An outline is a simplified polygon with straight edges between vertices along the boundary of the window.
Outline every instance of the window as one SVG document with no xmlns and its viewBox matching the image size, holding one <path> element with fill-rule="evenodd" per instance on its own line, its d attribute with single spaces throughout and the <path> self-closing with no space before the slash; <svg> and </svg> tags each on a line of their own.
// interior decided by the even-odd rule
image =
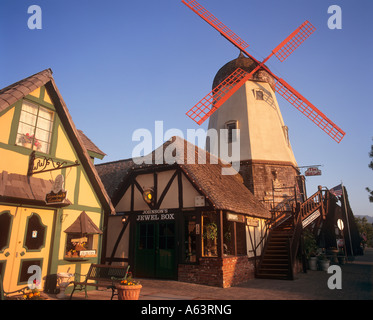
<svg viewBox="0 0 373 320">
<path fill-rule="evenodd" d="M 67 233 L 65 253 L 65 258 L 81 258 L 96 257 L 97 255 L 98 235 L 92 234 L 88 234 L 84 236 L 80 233 Z"/>
<path fill-rule="evenodd" d="M 236 136 L 236 131 L 233 131 L 238 129 L 237 122 L 238 121 L 230 121 L 226 123 L 225 126 L 228 131 L 228 143 L 232 143 L 232 142 L 236 141 L 237 137 Z"/>
<path fill-rule="evenodd" d="M 193 263 L 197 262 L 196 255 L 196 215 L 188 215 L 184 217 L 184 254 L 183 258 L 184 262 L 189 263 Z"/>
<path fill-rule="evenodd" d="M 217 218 L 215 213 L 214 212 L 210 212 L 208 213 L 204 213 L 202 216 L 202 255 L 206 257 L 216 257 L 217 255 L 217 239 L 218 235 L 217 224 Z"/>
<path fill-rule="evenodd" d="M 256 99 L 257 100 L 264 100 L 264 95 L 263 91 L 259 90 L 256 90 L 256 95 L 255 93 Z"/>
<path fill-rule="evenodd" d="M 27 148 L 39 151 L 45 153 L 49 153 L 51 139 L 54 114 L 53 112 L 36 104 L 24 100 L 22 106 L 20 118 L 17 135 L 16 144 Z"/>
</svg>

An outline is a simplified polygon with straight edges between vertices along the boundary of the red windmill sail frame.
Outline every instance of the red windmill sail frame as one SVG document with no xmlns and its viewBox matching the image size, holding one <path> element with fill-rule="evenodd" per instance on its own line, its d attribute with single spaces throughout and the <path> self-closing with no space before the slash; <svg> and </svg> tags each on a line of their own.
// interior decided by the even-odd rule
<svg viewBox="0 0 373 320">
<path fill-rule="evenodd" d="M 199 124 L 203 122 L 238 90 L 246 81 L 250 79 L 253 73 L 262 68 L 277 80 L 275 87 L 276 91 L 301 112 L 310 119 L 325 132 L 338 143 L 343 139 L 345 132 L 336 125 L 319 110 L 286 82 L 278 77 L 269 70 L 264 64 L 272 55 L 276 55 L 279 60 L 283 61 L 315 31 L 315 27 L 308 21 L 306 21 L 277 46 L 266 59 L 260 62 L 253 57 L 245 50 L 249 45 L 240 38 L 195 0 L 182 0 L 182 2 L 218 31 L 227 39 L 249 57 L 256 62 L 258 66 L 249 74 L 241 69 L 237 69 L 192 108 L 186 114 L 193 120 Z"/>
</svg>

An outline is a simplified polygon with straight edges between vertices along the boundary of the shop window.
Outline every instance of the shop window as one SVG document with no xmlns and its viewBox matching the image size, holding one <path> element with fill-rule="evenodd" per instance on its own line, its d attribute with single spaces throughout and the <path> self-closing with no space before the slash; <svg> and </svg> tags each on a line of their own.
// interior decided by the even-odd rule
<svg viewBox="0 0 373 320">
<path fill-rule="evenodd" d="M 66 250 L 66 258 L 80 258 L 97 257 L 97 250 L 98 236 L 91 234 L 84 236 L 79 233 L 67 233 Z"/>
<path fill-rule="evenodd" d="M 10 232 L 11 228 L 12 217 L 10 213 L 6 211 L 7 212 L 4 212 L 0 213 L 0 252 L 8 247 L 9 245 Z"/>
<path fill-rule="evenodd" d="M 224 214 L 223 227 L 223 252 L 225 256 L 229 255 L 233 255 L 235 254 L 235 250 L 234 227 L 234 222 L 230 221 L 227 220 L 227 216 L 225 215 Z"/>
<path fill-rule="evenodd" d="M 196 261 L 196 216 L 194 215 L 184 216 L 184 254 L 183 259 L 185 263 L 195 263 Z"/>
<path fill-rule="evenodd" d="M 246 237 L 246 228 L 245 223 L 236 223 L 236 235 L 237 251 L 237 255 L 245 255 L 247 254 Z"/>
<path fill-rule="evenodd" d="M 224 216 L 223 223 L 223 239 L 224 255 L 247 255 L 246 248 L 246 232 L 245 219 L 244 215 L 227 212 Z"/>
<path fill-rule="evenodd" d="M 211 213 L 204 213 L 202 216 L 202 255 L 206 257 L 216 257 L 217 255 L 217 239 L 218 235 L 217 222 L 217 217 L 215 213 Z"/>
<path fill-rule="evenodd" d="M 64 231 L 67 235 L 66 240 L 65 255 L 65 259 L 83 259 L 91 257 L 96 257 L 97 255 L 99 236 L 102 232 L 94 223 L 84 210 L 71 226 Z"/>
<path fill-rule="evenodd" d="M 54 112 L 35 104 L 28 101 L 24 100 L 22 106 L 18 128 L 16 142 L 17 145 L 45 153 L 49 153 L 52 131 Z"/>
</svg>

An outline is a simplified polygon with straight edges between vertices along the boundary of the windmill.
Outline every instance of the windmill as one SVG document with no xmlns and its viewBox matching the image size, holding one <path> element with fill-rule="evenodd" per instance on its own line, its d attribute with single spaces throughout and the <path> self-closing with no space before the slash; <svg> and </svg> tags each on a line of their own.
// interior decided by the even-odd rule
<svg viewBox="0 0 373 320">
<path fill-rule="evenodd" d="M 247 81 L 252 78 L 255 73 L 260 70 L 264 70 L 276 80 L 274 90 L 278 93 L 338 143 L 344 138 L 345 132 L 341 129 L 317 108 L 284 80 L 277 76 L 268 69 L 265 63 L 274 55 L 282 62 L 298 47 L 315 31 L 315 27 L 307 20 L 293 32 L 283 41 L 261 62 L 256 59 L 247 52 L 248 44 L 220 21 L 212 14 L 195 0 L 182 0 L 183 3 L 210 25 L 248 57 L 255 61 L 256 67 L 250 72 L 238 68 L 231 73 L 227 78 L 218 85 L 186 113 L 190 118 L 200 125 L 216 111 L 220 107 Z"/>
</svg>

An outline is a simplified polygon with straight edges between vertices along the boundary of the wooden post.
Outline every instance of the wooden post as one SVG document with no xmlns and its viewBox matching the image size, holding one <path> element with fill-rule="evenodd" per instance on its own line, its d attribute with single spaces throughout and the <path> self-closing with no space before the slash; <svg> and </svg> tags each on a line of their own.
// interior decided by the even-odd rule
<svg viewBox="0 0 373 320">
<path fill-rule="evenodd" d="M 223 211 L 219 209 L 217 218 L 218 236 L 217 243 L 218 257 L 221 258 L 223 257 L 224 250 L 223 241 Z"/>
</svg>

